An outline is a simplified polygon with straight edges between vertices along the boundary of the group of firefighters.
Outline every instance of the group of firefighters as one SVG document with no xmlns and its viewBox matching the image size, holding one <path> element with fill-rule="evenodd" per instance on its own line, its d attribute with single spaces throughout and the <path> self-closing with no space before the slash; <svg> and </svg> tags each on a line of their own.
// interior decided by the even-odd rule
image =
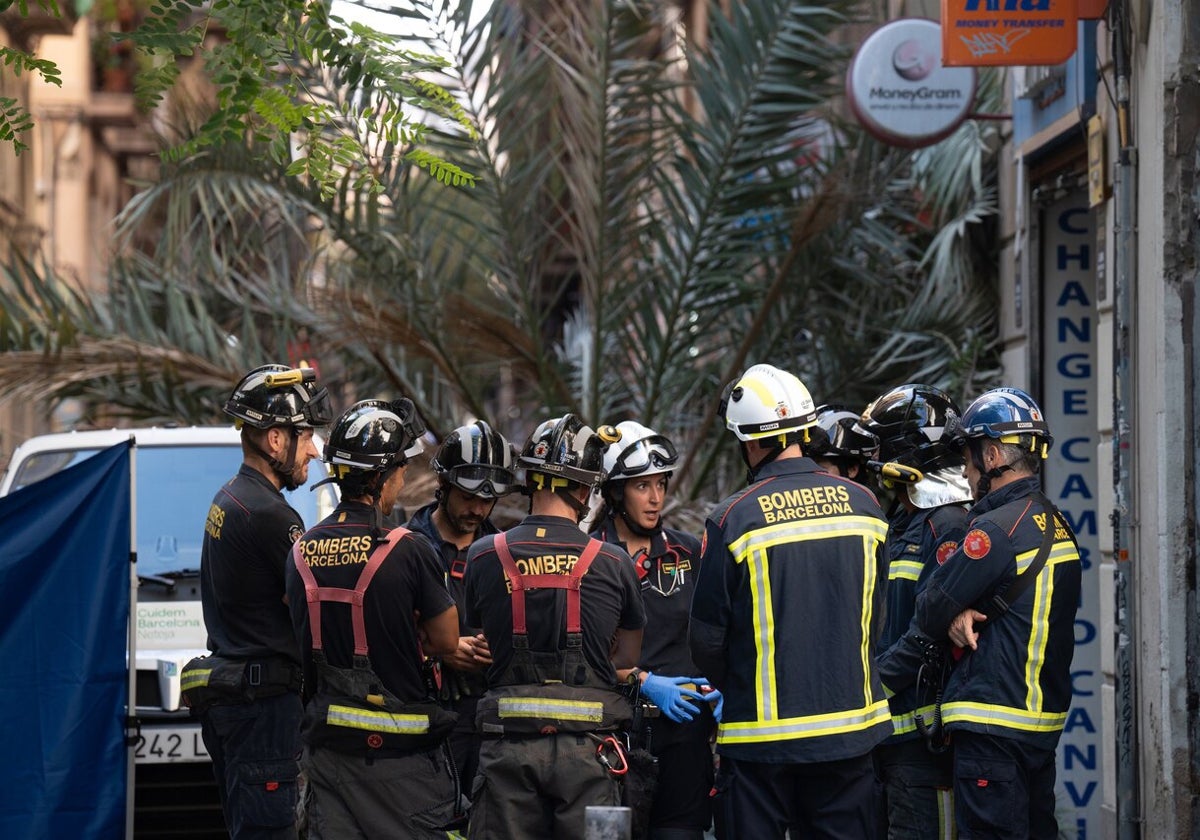
<svg viewBox="0 0 1200 840">
<path fill-rule="evenodd" d="M 1053 440 L 1038 405 L 1014 387 L 989 390 L 962 411 L 938 388 L 913 383 L 887 391 L 859 413 L 816 404 L 799 378 L 770 364 L 756 364 L 727 386 L 719 409 L 748 469 L 748 482 L 712 510 L 701 539 L 663 525 L 663 512 L 678 453 L 670 439 L 635 421 L 592 429 L 572 413 L 540 423 L 519 451 L 485 421 L 471 422 L 446 435 L 432 461 L 437 497 L 402 526 L 390 520 L 411 459 L 422 451 L 426 430 L 411 400 L 360 400 L 335 419 L 312 369 L 267 365 L 245 375 L 224 406 L 242 430 L 244 464 L 213 500 L 201 560 L 202 601 L 211 654 L 187 663 L 182 684 L 213 761 L 227 826 L 233 838 L 569 838 L 583 838 L 587 806 L 628 806 L 635 838 L 698 840 L 711 830 L 720 838 L 1054 838 L 1055 749 L 1067 715 L 1081 564 L 1070 526 L 1040 490 L 1039 471 Z M 316 430 L 329 425 L 322 454 L 341 500 L 331 515 L 307 529 L 280 491 L 305 484 Z M 489 519 L 498 498 L 517 491 L 529 497 L 529 516 L 502 532 Z"/>
</svg>

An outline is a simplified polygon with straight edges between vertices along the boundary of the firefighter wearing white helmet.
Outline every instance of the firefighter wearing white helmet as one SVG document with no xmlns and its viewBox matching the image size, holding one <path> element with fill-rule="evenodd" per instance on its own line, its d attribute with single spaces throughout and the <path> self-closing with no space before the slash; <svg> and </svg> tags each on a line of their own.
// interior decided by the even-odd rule
<svg viewBox="0 0 1200 840">
<path fill-rule="evenodd" d="M 712 821 L 711 791 L 713 780 L 710 739 L 715 727 L 714 713 L 719 717 L 722 699 L 693 665 L 687 643 L 688 614 L 700 556 L 698 538 L 662 524 L 670 481 L 679 456 L 671 440 L 637 421 L 623 421 L 614 428 L 620 438 L 608 444 L 604 457 L 605 482 L 601 485 L 606 512 L 591 536 L 623 547 L 633 557 L 648 621 L 637 667 L 617 672 L 619 678 L 660 709 L 662 716 L 634 722 L 634 738 L 658 759 L 658 782 L 652 798 L 634 799 L 634 837 L 644 836 L 643 827 L 658 840 L 700 840 Z"/>
<path fill-rule="evenodd" d="M 855 482 L 824 471 L 803 452 L 817 413 L 808 389 L 793 375 L 768 364 L 754 365 L 726 388 L 721 407 L 724 421 L 737 438 L 752 483 L 720 503 L 708 517 L 690 620 L 689 640 L 694 662 L 725 696 L 718 736 L 717 818 L 728 837 L 783 838 L 790 827 L 793 836 L 870 837 L 875 833 L 873 748 L 893 730 L 888 705 L 871 655 L 881 629 L 887 567 L 881 550 L 888 525 L 872 492 Z"/>
</svg>

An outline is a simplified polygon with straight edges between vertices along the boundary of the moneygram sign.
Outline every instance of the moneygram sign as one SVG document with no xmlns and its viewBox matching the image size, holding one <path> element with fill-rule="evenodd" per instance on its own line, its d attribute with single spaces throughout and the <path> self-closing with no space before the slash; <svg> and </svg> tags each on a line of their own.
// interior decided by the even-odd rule
<svg viewBox="0 0 1200 840">
<path fill-rule="evenodd" d="M 942 61 L 942 32 L 937 22 L 921 19 L 900 19 L 880 27 L 862 43 L 851 62 L 846 81 L 847 96 L 852 112 L 870 133 L 889 145 L 913 148 L 931 145 L 950 135 L 973 109 L 976 85 L 975 71 L 970 68 L 946 68 Z"/>
<path fill-rule="evenodd" d="M 1077 45 L 1077 24 L 1081 0 L 942 0 L 943 53 L 946 66 L 966 67 L 983 66 L 1057 65 L 1074 55 Z M 1084 3 L 1086 14 L 1095 14 L 1094 3 Z"/>
</svg>

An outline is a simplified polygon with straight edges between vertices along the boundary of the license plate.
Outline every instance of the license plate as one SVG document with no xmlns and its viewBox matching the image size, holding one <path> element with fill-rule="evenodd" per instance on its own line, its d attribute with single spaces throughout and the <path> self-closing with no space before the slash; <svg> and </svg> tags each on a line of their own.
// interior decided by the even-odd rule
<svg viewBox="0 0 1200 840">
<path fill-rule="evenodd" d="M 135 759 L 137 763 L 164 763 L 209 761 L 210 757 L 205 748 L 199 726 L 189 727 L 167 727 L 143 728 L 135 746 Z"/>
</svg>

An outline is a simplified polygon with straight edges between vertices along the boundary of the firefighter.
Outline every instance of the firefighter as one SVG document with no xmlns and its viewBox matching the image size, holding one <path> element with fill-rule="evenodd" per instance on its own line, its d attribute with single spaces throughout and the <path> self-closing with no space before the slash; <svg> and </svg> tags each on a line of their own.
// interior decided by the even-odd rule
<svg viewBox="0 0 1200 840">
<path fill-rule="evenodd" d="M 457 428 L 446 436 L 431 464 L 439 479 L 435 501 L 419 509 L 406 526 L 428 538 L 440 555 L 449 590 L 458 610 L 460 623 L 458 649 L 441 659 L 439 700 L 460 717 L 449 741 L 464 790 L 471 789 L 478 761 L 479 740 L 474 724 L 476 704 L 486 688 L 484 671 L 491 661 L 486 639 L 479 630 L 465 624 L 464 581 L 468 549 L 476 539 L 499 532 L 490 517 L 499 498 L 517 490 L 512 448 L 508 440 L 484 421 L 476 421 Z"/>
<path fill-rule="evenodd" d="M 880 394 L 863 412 L 859 425 L 880 439 L 877 466 L 884 489 L 895 492 L 888 514 L 890 525 L 884 551 L 888 562 L 887 618 L 879 644 L 881 677 L 888 688 L 888 650 L 902 639 L 912 619 L 916 597 L 932 573 L 958 546 L 964 536 L 970 491 L 962 474 L 963 461 L 958 449 L 947 444 L 946 428 L 957 424 L 961 413 L 951 397 L 937 387 L 909 383 Z M 888 837 L 894 840 L 942 839 L 953 836 L 952 755 L 942 732 L 938 731 L 936 702 L 950 665 L 948 646 L 920 648 L 909 666 L 916 671 L 905 678 L 912 684 L 888 697 L 895 733 L 875 750 L 876 769 L 885 789 Z M 907 482 L 886 476 L 907 475 Z"/>
<path fill-rule="evenodd" d="M 300 658 L 284 598 L 284 571 L 289 549 L 305 528 L 301 519 L 280 492 L 306 483 L 309 462 L 320 455 L 313 438 L 314 430 L 332 419 L 326 390 L 318 387 L 314 370 L 273 364 L 255 368 L 241 379 L 223 408 L 241 431 L 243 462 L 237 474 L 218 491 L 208 513 L 200 560 L 201 600 L 211 656 L 191 661 L 180 675 L 186 699 L 201 721 L 203 740 L 212 760 L 226 826 L 232 838 L 294 838 L 300 725 Z"/>
<path fill-rule="evenodd" d="M 621 800 L 620 779 L 627 771 L 627 756 L 618 731 L 630 724 L 631 706 L 617 688 L 616 671 L 636 666 L 645 618 L 637 578 L 627 552 L 589 537 L 578 528 L 590 494 L 603 478 L 604 441 L 575 415 L 569 414 L 540 424 L 527 441 L 518 460 L 531 496 L 530 515 L 507 532 L 482 538 L 471 547 L 466 576 L 467 622 L 483 628 L 494 661 L 487 671 L 488 690 L 479 703 L 476 719 L 482 738 L 469 832 L 471 840 L 498 838 L 582 838 L 586 805 L 617 806 Z"/>
<path fill-rule="evenodd" d="M 605 481 L 601 487 L 606 511 L 592 537 L 620 546 L 632 555 L 648 620 L 637 668 L 617 671 L 621 681 L 637 681 L 639 694 L 659 708 L 661 717 L 649 720 L 639 733 L 658 762 L 657 785 L 647 817 L 652 840 L 700 840 L 713 821 L 709 794 L 714 780 L 710 740 L 715 728 L 714 712 L 719 716 L 722 700 L 693 665 L 687 643 L 688 612 L 700 557 L 699 540 L 687 533 L 664 527 L 662 519 L 669 482 L 678 456 L 672 441 L 638 422 L 626 421 L 615 426 L 620 439 L 609 444 L 604 454 Z"/>
<path fill-rule="evenodd" d="M 337 508 L 296 542 L 288 569 L 288 595 L 295 634 L 305 655 L 304 769 L 307 779 L 306 802 L 309 840 L 393 837 L 401 825 L 407 838 L 445 838 L 447 826 L 462 815 L 453 760 L 445 740 L 455 720 L 432 699 L 424 673 L 422 647 L 430 654 L 451 654 L 458 645 L 458 613 L 446 588 L 441 563 L 426 540 L 402 528 L 388 530 L 382 523 L 403 489 L 408 460 L 421 451 L 424 428 L 410 400 L 393 401 L 367 400 L 354 404 L 336 421 L 326 448 L 326 459 L 342 496 Z"/>
<path fill-rule="evenodd" d="M 879 438 L 859 425 L 859 416 L 841 405 L 827 404 L 817 407 L 817 423 L 809 429 L 810 439 L 805 448 L 805 454 L 825 470 L 865 485 L 867 480 L 867 467 L 869 460 L 875 456 L 879 446 Z"/>
<path fill-rule="evenodd" d="M 719 504 L 708 517 L 692 608 L 689 639 L 695 665 L 724 693 L 724 711 L 718 734 L 717 810 L 729 837 L 783 838 L 789 825 L 803 837 L 839 838 L 871 836 L 875 828 L 872 750 L 891 730 L 890 714 L 871 656 L 881 628 L 886 569 L 881 551 L 887 524 L 872 493 L 859 484 L 821 470 L 801 449 L 818 415 L 808 391 L 794 375 L 767 364 L 754 365 L 726 388 L 720 407 L 728 429 L 735 433 L 751 484 Z"/>
<path fill-rule="evenodd" d="M 1039 406 L 1027 393 L 1015 388 L 997 388 L 983 394 L 970 405 L 949 435 L 964 448 L 964 474 L 976 500 L 961 545 L 933 572 L 916 601 L 915 625 L 923 635 L 936 640 L 946 639 L 968 650 L 949 677 L 942 706 L 942 720 L 953 737 L 955 814 L 960 838 L 1053 838 L 1058 835 L 1054 812 L 1055 752 L 1071 703 L 1070 667 L 1074 646 L 1074 621 L 1080 597 L 1081 562 L 1073 531 L 1040 488 L 1039 473 L 1053 440 Z"/>
</svg>

